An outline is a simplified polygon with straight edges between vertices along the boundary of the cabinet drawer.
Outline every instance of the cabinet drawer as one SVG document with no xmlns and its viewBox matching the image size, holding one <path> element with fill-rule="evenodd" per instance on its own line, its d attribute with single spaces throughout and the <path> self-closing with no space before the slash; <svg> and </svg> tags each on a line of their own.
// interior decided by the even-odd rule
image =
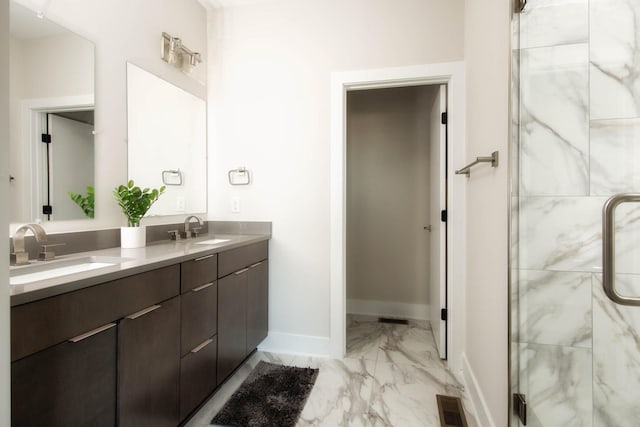
<svg viewBox="0 0 640 427">
<path fill-rule="evenodd" d="M 202 256 L 190 261 L 183 262 L 181 266 L 181 292 L 186 292 L 201 285 L 217 280 L 217 254 L 211 254 Z"/>
<path fill-rule="evenodd" d="M 188 353 L 195 347 L 209 337 L 217 333 L 217 282 L 212 282 L 195 288 L 181 296 L 181 354 L 184 355 Z"/>
<path fill-rule="evenodd" d="M 199 404 L 203 402 L 216 387 L 217 336 L 213 336 L 198 345 L 192 349 L 181 359 L 180 376 L 180 419 L 182 420 L 192 412 Z"/>
<path fill-rule="evenodd" d="M 11 361 L 16 360 L 123 317 L 158 302 L 166 300 L 178 295 L 179 290 L 180 268 L 178 264 L 83 289 L 65 294 L 26 304 L 12 307 L 11 312 Z"/>
<path fill-rule="evenodd" d="M 218 277 L 223 277 L 227 275 L 250 265 L 268 258 L 268 241 L 264 241 L 240 247 L 219 253 L 218 272 Z"/>
</svg>

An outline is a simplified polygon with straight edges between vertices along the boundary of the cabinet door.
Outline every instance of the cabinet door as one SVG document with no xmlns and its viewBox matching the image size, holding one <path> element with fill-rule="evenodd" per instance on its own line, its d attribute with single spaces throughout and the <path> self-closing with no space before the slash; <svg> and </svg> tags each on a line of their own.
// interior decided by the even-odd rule
<svg viewBox="0 0 640 427">
<path fill-rule="evenodd" d="M 50 426 L 116 426 L 116 354 L 117 338 L 115 324 L 110 324 L 73 339 L 14 362 L 11 366 L 11 395 L 12 427 Z"/>
<path fill-rule="evenodd" d="M 268 261 L 264 260 L 250 266 L 248 273 L 247 322 L 247 343 L 246 354 L 252 352 L 266 337 L 268 333 L 268 301 L 269 297 L 268 288 Z"/>
<path fill-rule="evenodd" d="M 247 268 L 226 276 L 218 281 L 218 345 L 217 380 L 219 385 L 246 357 L 246 322 L 247 288 Z"/>
<path fill-rule="evenodd" d="M 179 422 L 179 380 L 180 358 L 180 309 L 179 298 L 177 297 L 129 315 L 118 323 L 118 354 L 119 426 L 123 427 L 132 426 L 175 427 Z"/>
</svg>

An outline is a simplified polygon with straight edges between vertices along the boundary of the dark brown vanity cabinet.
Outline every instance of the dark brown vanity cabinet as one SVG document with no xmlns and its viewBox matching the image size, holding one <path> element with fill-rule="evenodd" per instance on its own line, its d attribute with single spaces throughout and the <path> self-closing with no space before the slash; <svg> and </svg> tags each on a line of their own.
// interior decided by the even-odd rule
<svg viewBox="0 0 640 427">
<path fill-rule="evenodd" d="M 118 323 L 118 394 L 119 400 L 118 423 L 120 427 L 133 427 L 158 426 L 175 427 L 180 421 L 179 407 L 180 319 L 180 298 L 176 297 L 170 300 L 155 304 L 125 317 Z"/>
<path fill-rule="evenodd" d="M 56 296 L 17 306 L 11 307 L 11 360 L 12 426 L 116 426 L 118 417 L 121 425 L 149 425 L 143 423 L 129 422 L 126 399 L 135 398 L 133 405 L 137 411 L 146 409 L 146 401 L 154 399 L 154 386 L 161 389 L 174 388 L 174 424 L 166 424 L 155 415 L 153 425 L 176 425 L 178 416 L 177 401 L 179 358 L 179 301 L 175 298 L 179 293 L 180 267 L 174 265 Z M 163 309 L 135 320 L 147 322 L 160 315 L 164 316 L 155 327 L 145 330 L 140 322 L 135 329 L 126 317 L 157 304 L 161 305 Z M 171 357 L 175 374 L 168 375 L 169 370 L 160 370 L 150 374 L 148 365 L 157 368 L 156 357 L 168 363 L 169 357 L 164 355 L 169 340 L 174 348 Z M 136 375 L 141 378 L 140 373 L 154 377 L 153 382 L 143 377 L 137 389 L 127 386 Z M 154 413 L 166 416 L 166 408 L 153 408 Z M 172 334 L 171 338 L 163 341 L 157 334 L 167 337 Z M 132 348 L 131 341 L 136 341 L 134 352 Z M 136 363 L 135 354 L 141 355 Z"/>
<path fill-rule="evenodd" d="M 233 249 L 219 254 L 218 272 L 220 277 L 218 283 L 218 383 L 224 381 L 257 346 L 266 336 L 268 328 L 268 241 L 254 244 Z"/>
<path fill-rule="evenodd" d="M 216 387 L 217 341 L 218 318 L 217 313 L 218 290 L 217 275 L 217 255 L 211 254 L 182 263 L 181 270 L 181 342 L 180 381 L 180 418 L 184 419 L 208 397 Z"/>
<path fill-rule="evenodd" d="M 266 336 L 268 329 L 268 242 L 264 241 L 215 254 L 208 254 L 191 260 L 17 306 L 11 307 L 11 360 L 12 426 L 95 426 L 175 427 L 185 420 L 242 362 Z"/>
</svg>

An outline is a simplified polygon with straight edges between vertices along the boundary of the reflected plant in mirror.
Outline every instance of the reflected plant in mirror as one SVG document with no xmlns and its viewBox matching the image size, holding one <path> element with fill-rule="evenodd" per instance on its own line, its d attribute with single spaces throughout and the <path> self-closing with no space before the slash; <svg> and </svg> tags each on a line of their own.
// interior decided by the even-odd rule
<svg viewBox="0 0 640 427">
<path fill-rule="evenodd" d="M 75 200 L 69 197 L 69 193 L 80 194 L 88 187 L 94 187 L 94 44 L 51 21 L 37 16 L 36 12 L 14 2 L 10 2 L 10 71 L 10 112 L 9 147 L 10 173 L 15 179 L 10 182 L 10 222 L 29 222 L 94 218 L 94 210 L 79 209 Z"/>
<path fill-rule="evenodd" d="M 95 202 L 95 198 L 94 187 L 90 186 L 87 186 L 87 196 L 71 192 L 68 193 L 70 198 L 75 202 L 85 215 L 89 218 L 94 218 Z"/>
</svg>

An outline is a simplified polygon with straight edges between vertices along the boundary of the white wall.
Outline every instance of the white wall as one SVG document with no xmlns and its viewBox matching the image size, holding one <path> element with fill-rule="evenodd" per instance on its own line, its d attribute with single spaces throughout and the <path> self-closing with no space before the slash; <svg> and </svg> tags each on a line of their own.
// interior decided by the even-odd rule
<svg viewBox="0 0 640 427">
<path fill-rule="evenodd" d="M 430 106 L 427 95 L 434 97 L 434 87 L 423 86 L 355 91 L 347 93 L 347 297 L 358 302 L 352 306 L 356 311 L 367 314 L 428 318 L 427 308 L 428 298 L 429 232 L 423 228 L 429 224 L 429 183 Z M 416 314 L 409 311 L 396 313 L 386 312 L 385 308 L 391 308 L 390 303 L 418 305 Z"/>
<path fill-rule="evenodd" d="M 484 400 L 477 409 L 489 417 L 480 419 L 482 426 L 507 426 L 508 399 L 507 358 L 508 292 L 507 278 L 508 256 L 508 197 L 509 155 L 508 132 L 510 122 L 509 109 L 510 17 L 510 0 L 476 0 L 466 2 L 465 13 L 465 57 L 467 81 L 467 154 L 470 158 L 489 155 L 492 151 L 499 150 L 501 163 L 498 169 L 480 165 L 474 168 L 467 183 L 467 288 L 466 358 L 477 383 L 467 385 L 480 392 Z"/>
<path fill-rule="evenodd" d="M 210 135 L 209 218 L 224 220 L 273 220 L 273 237 L 270 247 L 270 330 L 276 332 L 324 337 L 330 336 L 330 252 L 330 72 L 422 64 L 460 60 L 463 55 L 463 0 L 405 0 L 400 8 L 397 3 L 381 0 L 367 1 L 311 0 L 302 2 L 294 0 L 277 0 L 218 10 L 209 18 L 209 48 L 211 65 L 209 69 Z M 247 187 L 230 187 L 227 182 L 227 170 L 244 165 L 253 173 L 254 183 Z M 242 211 L 237 215 L 230 212 L 231 197 L 240 197 Z"/>
<path fill-rule="evenodd" d="M 22 4 L 34 10 L 44 9 L 49 19 L 96 43 L 96 104 L 95 119 L 96 139 L 96 219 L 92 221 L 76 222 L 54 222 L 45 226 L 48 231 L 60 231 L 72 229 L 92 229 L 125 225 L 126 220 L 113 199 L 112 189 L 127 180 L 126 62 L 130 61 L 201 98 L 206 99 L 206 88 L 203 83 L 206 79 L 207 52 L 206 47 L 206 12 L 202 5 L 195 0 L 135 0 L 114 0 L 110 1 L 90 0 L 79 2 L 75 0 L 18 0 Z M 188 77 L 178 69 L 160 60 L 160 40 L 163 31 L 181 38 L 188 47 L 203 54 L 203 62 L 194 69 L 194 78 Z M 160 218 L 156 222 L 168 222 L 171 218 Z"/>
<path fill-rule="evenodd" d="M 10 346 L 6 343 L 10 343 L 9 286 L 0 286 L 0 343 L 4 343 L 0 348 L 0 425 L 10 426 Z M 5 60 L 0 62 L 0 152 L 7 153 L 8 149 L 9 134 L 8 130 L 9 122 L 9 64 Z M 9 58 L 9 5 L 7 0 L 0 0 L 0 58 Z M 5 284 L 9 282 L 8 266 L 9 262 L 8 244 L 0 245 L 0 283 Z M 0 179 L 0 202 L 6 202 L 8 198 L 8 179 Z M 9 161 L 8 157 L 3 155 L 0 159 L 0 176 L 7 177 Z M 8 213 L 6 209 L 0 209 L 0 229 L 6 229 L 8 225 Z"/>
</svg>

